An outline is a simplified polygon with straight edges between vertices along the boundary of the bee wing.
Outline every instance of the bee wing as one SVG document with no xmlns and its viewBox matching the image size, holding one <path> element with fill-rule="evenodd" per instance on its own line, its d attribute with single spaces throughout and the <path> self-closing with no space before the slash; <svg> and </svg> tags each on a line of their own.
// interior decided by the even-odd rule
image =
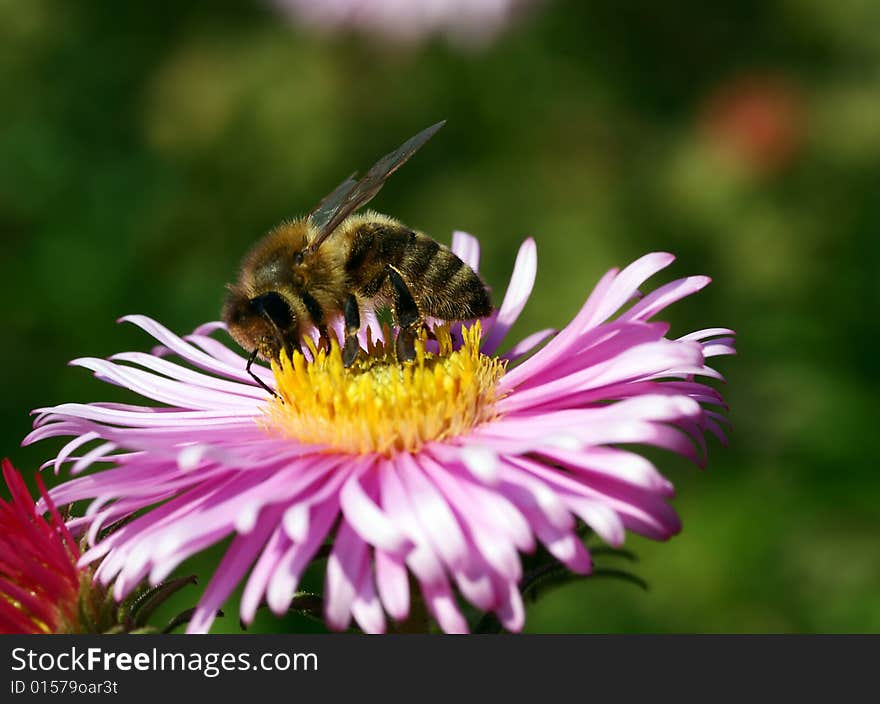
<svg viewBox="0 0 880 704">
<path fill-rule="evenodd" d="M 309 214 L 308 217 L 314 226 L 320 230 L 329 222 L 352 190 L 357 184 L 355 171 L 329 194 L 322 199 Z"/>
<path fill-rule="evenodd" d="M 307 248 L 306 253 L 314 252 L 321 244 L 347 217 L 370 201 L 381 189 L 388 177 L 396 171 L 444 125 L 444 120 L 424 130 L 408 140 L 396 150 L 388 154 L 375 163 L 360 180 L 354 181 L 353 175 L 344 181 L 315 208 L 310 216 L 312 224 L 317 230 L 317 235 Z"/>
</svg>

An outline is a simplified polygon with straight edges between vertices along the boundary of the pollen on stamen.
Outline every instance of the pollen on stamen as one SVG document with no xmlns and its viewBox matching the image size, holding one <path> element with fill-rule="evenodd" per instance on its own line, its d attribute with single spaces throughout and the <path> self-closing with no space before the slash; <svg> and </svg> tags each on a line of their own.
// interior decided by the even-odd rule
<svg viewBox="0 0 880 704">
<path fill-rule="evenodd" d="M 357 454 L 375 453 L 389 455 L 401 452 L 417 452 L 426 442 L 454 437 L 496 417 L 497 383 L 505 371 L 505 362 L 480 352 L 481 327 L 478 323 L 462 330 L 463 344 L 455 350 L 448 326 L 434 328 L 438 352 L 428 351 L 425 331 L 416 341 L 416 360 L 402 364 L 396 360 L 393 343 L 369 340 L 366 348 L 351 367 L 345 368 L 338 343 L 333 339 L 329 349 L 318 349 L 307 339 L 312 361 L 298 351 L 272 365 L 279 397 L 269 402 L 262 423 L 267 431 L 284 435 L 300 442 L 325 446 L 330 451 Z"/>
</svg>

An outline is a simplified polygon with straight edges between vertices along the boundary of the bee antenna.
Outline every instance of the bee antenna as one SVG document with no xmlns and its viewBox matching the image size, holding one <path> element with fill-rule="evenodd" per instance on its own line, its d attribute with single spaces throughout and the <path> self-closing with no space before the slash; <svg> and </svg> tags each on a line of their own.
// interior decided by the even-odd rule
<svg viewBox="0 0 880 704">
<path fill-rule="evenodd" d="M 254 350 L 249 357 L 246 366 L 246 371 L 254 380 L 254 381 L 273 397 L 277 398 L 278 394 L 272 389 L 259 377 L 256 374 L 251 368 L 258 355 L 258 349 L 254 349 Z"/>
</svg>

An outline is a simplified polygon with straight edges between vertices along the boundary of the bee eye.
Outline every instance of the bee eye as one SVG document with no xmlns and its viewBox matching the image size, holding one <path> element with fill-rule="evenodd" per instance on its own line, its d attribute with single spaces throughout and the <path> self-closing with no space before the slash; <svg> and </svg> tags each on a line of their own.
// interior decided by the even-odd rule
<svg viewBox="0 0 880 704">
<path fill-rule="evenodd" d="M 293 315 L 289 306 L 279 293 L 272 291 L 251 299 L 250 304 L 254 310 L 270 319 L 279 330 L 286 330 L 293 324 Z"/>
<path fill-rule="evenodd" d="M 295 265 L 301 265 L 303 261 L 304 257 L 304 253 L 302 250 L 297 252 L 293 255 L 293 260 Z"/>
</svg>

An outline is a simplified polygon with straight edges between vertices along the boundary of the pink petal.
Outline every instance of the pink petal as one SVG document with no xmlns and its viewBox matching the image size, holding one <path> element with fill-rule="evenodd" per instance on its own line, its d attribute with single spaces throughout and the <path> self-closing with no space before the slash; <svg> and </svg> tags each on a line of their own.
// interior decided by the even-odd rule
<svg viewBox="0 0 880 704">
<path fill-rule="evenodd" d="M 238 536 L 234 539 L 214 573 L 187 627 L 187 633 L 207 633 L 212 625 L 217 611 L 226 600 L 266 544 L 274 524 L 273 517 L 276 521 L 279 512 L 275 511 L 271 516 L 266 516 L 257 529 L 248 535 Z"/>
<path fill-rule="evenodd" d="M 503 627 L 509 631 L 513 632 L 517 632 L 521 631 L 525 623 L 525 609 L 520 592 L 515 583 L 506 583 L 506 598 L 503 599 L 496 610 L 496 614 Z"/>
<path fill-rule="evenodd" d="M 403 484 L 400 479 L 397 467 L 391 462 L 386 460 L 380 464 L 379 471 L 382 507 L 399 528 L 410 539 L 414 546 L 406 558 L 407 565 L 422 583 L 432 584 L 441 582 L 446 580 L 444 568 L 413 511 Z"/>
<path fill-rule="evenodd" d="M 521 313 L 532 291 L 537 271 L 537 255 L 535 241 L 531 238 L 527 238 L 520 247 L 516 260 L 513 273 L 507 290 L 493 327 L 483 339 L 482 348 L 487 355 L 493 353 Z"/>
<path fill-rule="evenodd" d="M 324 604 L 324 615 L 329 628 L 336 630 L 344 630 L 348 627 L 351 617 L 351 609 L 367 559 L 368 553 L 367 545 L 343 517 L 335 538 L 333 550 L 328 560 L 325 579 Z"/>
<path fill-rule="evenodd" d="M 673 303 L 697 292 L 710 283 L 711 279 L 706 276 L 693 276 L 665 284 L 644 297 L 631 308 L 620 316 L 620 320 L 648 320 L 655 315 Z"/>
<path fill-rule="evenodd" d="M 275 527 L 268 541 L 256 563 L 246 583 L 242 596 L 240 608 L 241 619 L 246 624 L 252 623 L 257 610 L 265 595 L 267 586 L 277 564 L 283 557 L 290 547 L 290 542 L 279 527 Z"/>
<path fill-rule="evenodd" d="M 356 474 L 344 484 L 340 493 L 341 507 L 346 519 L 357 533 L 374 546 L 390 553 L 404 553 L 413 545 L 397 528 L 384 512 L 376 505 L 363 489 Z M 368 479 L 372 485 L 375 479 Z"/>
<path fill-rule="evenodd" d="M 463 565 L 468 551 L 465 539 L 460 526 L 445 499 L 423 472 L 412 455 L 403 453 L 397 457 L 397 464 L 400 470 L 400 476 L 408 494 L 413 510 L 427 537 L 436 551 L 451 568 Z"/>
<path fill-rule="evenodd" d="M 406 619 L 409 613 L 409 583 L 408 574 L 402 557 L 397 554 L 392 554 L 376 549 L 375 556 L 376 584 L 383 603 L 388 613 L 397 621 L 402 621 Z"/>
<path fill-rule="evenodd" d="M 469 630 L 467 623 L 458 608 L 448 583 L 445 581 L 433 584 L 422 584 L 422 590 L 430 611 L 444 632 L 451 634 L 467 634 Z"/>
<path fill-rule="evenodd" d="M 331 500 L 319 506 L 314 507 L 309 525 L 309 533 L 305 541 L 291 546 L 276 563 L 265 590 L 267 603 L 274 614 L 281 615 L 287 611 L 303 573 L 320 546 L 338 515 L 338 502 Z M 253 589 L 260 587 L 258 582 Z"/>
<path fill-rule="evenodd" d="M 386 621 L 380 600 L 376 593 L 370 568 L 369 559 L 364 561 L 364 567 L 351 608 L 352 615 L 360 627 L 365 633 L 378 634 L 384 633 L 386 629 Z"/>
<path fill-rule="evenodd" d="M 475 271 L 479 271 L 480 253 L 480 248 L 479 241 L 471 235 L 462 231 L 453 231 L 451 251 L 455 254 L 471 268 Z"/>
<path fill-rule="evenodd" d="M 608 318 L 636 294 L 640 286 L 649 278 L 672 263 L 676 259 L 672 254 L 660 252 L 645 255 L 632 263 L 625 268 L 617 275 L 586 325 L 588 327 L 599 324 Z"/>
<path fill-rule="evenodd" d="M 527 355 L 534 349 L 538 347 L 544 342 L 558 332 L 555 328 L 547 328 L 531 334 L 517 343 L 506 352 L 500 355 L 500 359 L 514 362 Z"/>
</svg>

